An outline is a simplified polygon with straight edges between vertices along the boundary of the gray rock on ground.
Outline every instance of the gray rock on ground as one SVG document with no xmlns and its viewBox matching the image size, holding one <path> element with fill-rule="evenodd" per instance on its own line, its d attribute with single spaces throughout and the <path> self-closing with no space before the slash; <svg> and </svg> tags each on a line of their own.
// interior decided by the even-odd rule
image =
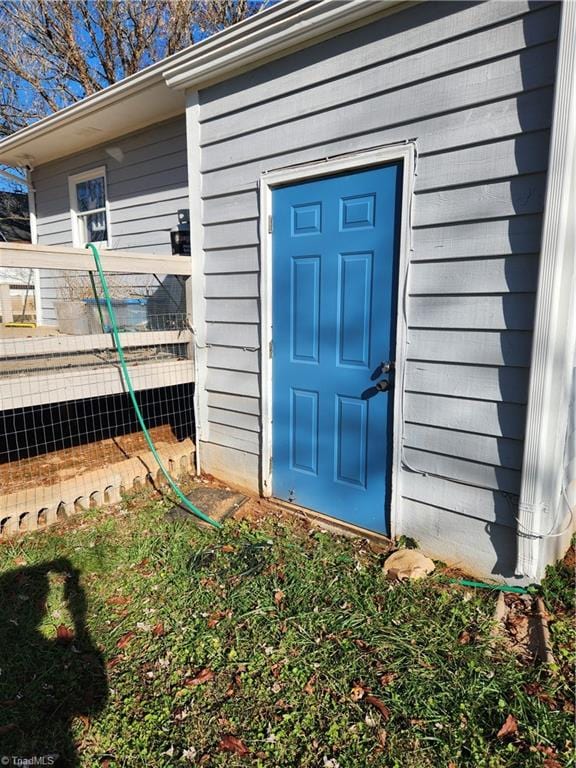
<svg viewBox="0 0 576 768">
<path fill-rule="evenodd" d="M 383 570 L 385 575 L 391 579 L 395 579 L 400 581 L 410 579 L 419 579 L 433 572 L 435 568 L 434 562 L 417 550 L 409 549 L 403 549 L 395 552 L 386 559 Z"/>
</svg>

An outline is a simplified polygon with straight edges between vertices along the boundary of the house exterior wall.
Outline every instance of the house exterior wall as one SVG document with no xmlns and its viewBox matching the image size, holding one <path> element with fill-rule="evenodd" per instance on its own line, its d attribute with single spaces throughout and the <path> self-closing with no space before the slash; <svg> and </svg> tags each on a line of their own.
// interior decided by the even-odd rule
<svg viewBox="0 0 576 768">
<path fill-rule="evenodd" d="M 208 423 L 203 426 L 203 468 L 257 490 L 259 477 L 261 411 L 258 182 L 263 171 L 409 139 L 415 140 L 418 154 L 412 215 L 412 249 L 407 294 L 399 303 L 407 318 L 408 342 L 405 381 L 397 384 L 396 397 L 403 397 L 403 466 L 396 491 L 401 497 L 396 533 L 416 537 L 428 551 L 450 562 L 460 562 L 479 574 L 513 578 L 515 555 L 515 520 L 520 483 L 527 389 L 555 71 L 559 9 L 556 4 L 519 2 L 427 3 L 413 7 L 200 92 L 204 289 L 207 350 L 206 392 L 201 393 Z"/>
<path fill-rule="evenodd" d="M 110 246 L 115 249 L 162 254 L 171 254 L 170 230 L 178 225 L 178 210 L 188 211 L 188 193 L 185 116 L 181 116 L 87 151 L 40 166 L 33 173 L 37 210 L 38 242 L 47 245 L 72 245 L 72 227 L 69 196 L 68 177 L 102 165 L 106 167 L 107 187 L 110 215 Z M 43 272 L 41 279 L 43 307 L 43 323 L 56 324 L 54 302 L 62 293 L 62 274 Z M 159 308 L 166 303 L 167 311 L 174 311 L 174 304 L 160 288 L 152 275 L 129 276 L 125 279 L 134 288 L 165 294 Z M 167 287 L 177 304 L 182 300 L 178 282 L 171 281 Z"/>
</svg>

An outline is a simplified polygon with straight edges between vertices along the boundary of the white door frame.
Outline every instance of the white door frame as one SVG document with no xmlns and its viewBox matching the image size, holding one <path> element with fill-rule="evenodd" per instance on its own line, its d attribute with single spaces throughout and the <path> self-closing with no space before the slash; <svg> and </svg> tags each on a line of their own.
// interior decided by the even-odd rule
<svg viewBox="0 0 576 768">
<path fill-rule="evenodd" d="M 260 180 L 260 232 L 261 254 L 260 277 L 261 315 L 261 408 L 262 450 L 260 476 L 261 495 L 268 497 L 272 495 L 272 345 L 273 339 L 272 272 L 272 193 L 275 187 L 365 168 L 370 168 L 388 163 L 402 161 L 402 203 L 400 231 L 397 308 L 396 367 L 394 392 L 390 524 L 390 536 L 395 537 L 399 520 L 400 500 L 399 482 L 402 432 L 402 403 L 407 331 L 405 301 L 411 245 L 411 205 L 413 193 L 416 156 L 416 145 L 412 142 L 405 142 L 270 171 L 264 173 Z"/>
</svg>

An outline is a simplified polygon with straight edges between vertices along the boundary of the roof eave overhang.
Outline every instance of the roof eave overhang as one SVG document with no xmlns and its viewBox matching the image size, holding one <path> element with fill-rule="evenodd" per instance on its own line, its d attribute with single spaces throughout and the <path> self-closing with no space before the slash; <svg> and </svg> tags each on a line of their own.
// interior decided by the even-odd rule
<svg viewBox="0 0 576 768">
<path fill-rule="evenodd" d="M 118 137 L 184 113 L 185 109 L 185 91 L 199 89 L 231 77 L 340 33 L 368 23 L 375 17 L 380 17 L 413 3 L 405 0 L 286 0 L 197 44 L 157 63 L 37 122 L 0 141 L 0 163 L 15 167 L 32 167 L 106 143 Z"/>
<path fill-rule="evenodd" d="M 0 162 L 13 167 L 33 167 L 107 142 L 117 137 L 185 112 L 185 100 L 182 95 L 167 87 L 160 70 L 146 73 L 136 80 L 128 79 L 55 113 L 19 131 L 0 142 Z"/>
<path fill-rule="evenodd" d="M 165 68 L 164 75 L 167 85 L 175 89 L 198 89 L 223 80 L 290 53 L 299 50 L 344 31 L 369 23 L 372 18 L 384 16 L 408 4 L 407 0 L 349 0 L 345 3 L 334 0 L 324 0 L 320 3 L 298 2 L 292 4 L 292 13 L 279 15 L 279 18 L 253 17 L 252 26 L 237 30 L 240 34 L 221 39 L 211 38 L 206 46 L 199 46 L 184 51 L 178 61 Z"/>
</svg>

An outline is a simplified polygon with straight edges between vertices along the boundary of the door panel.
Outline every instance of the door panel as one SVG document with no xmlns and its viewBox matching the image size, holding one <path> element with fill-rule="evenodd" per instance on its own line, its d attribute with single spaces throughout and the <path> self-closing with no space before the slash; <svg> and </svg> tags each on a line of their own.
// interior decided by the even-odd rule
<svg viewBox="0 0 576 768">
<path fill-rule="evenodd" d="M 380 363 L 393 359 L 396 303 L 397 230 L 401 166 L 397 164 L 294 184 L 273 190 L 273 409 L 272 482 L 275 496 L 375 531 L 385 532 L 391 451 L 392 393 L 378 391 L 374 384 L 383 377 Z"/>
</svg>

